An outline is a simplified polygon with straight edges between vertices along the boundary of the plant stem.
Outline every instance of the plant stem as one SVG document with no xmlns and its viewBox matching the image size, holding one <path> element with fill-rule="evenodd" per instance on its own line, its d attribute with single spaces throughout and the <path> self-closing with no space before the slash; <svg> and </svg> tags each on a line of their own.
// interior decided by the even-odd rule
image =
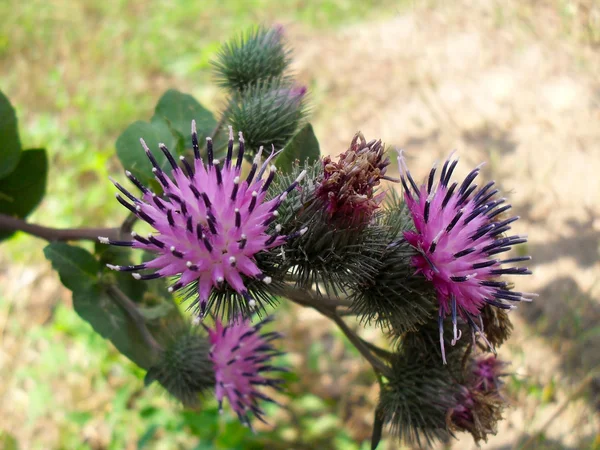
<svg viewBox="0 0 600 450">
<path fill-rule="evenodd" d="M 370 351 L 377 353 L 386 351 L 368 343 L 361 338 L 351 329 L 348 326 L 338 314 L 336 308 L 342 306 L 348 306 L 348 300 L 329 297 L 322 297 L 310 291 L 293 288 L 291 285 L 285 285 L 279 289 L 277 293 L 300 305 L 307 307 L 311 307 L 330 319 L 335 322 L 340 329 L 361 354 L 372 366 L 378 377 L 382 374 L 386 374 L 390 368 L 378 358 Z"/>
<path fill-rule="evenodd" d="M 336 307 L 347 307 L 351 306 L 351 300 L 325 295 L 320 295 L 313 291 L 310 291 L 306 289 L 296 288 L 288 284 L 287 284 L 280 288 L 276 288 L 276 293 L 304 306 L 309 306 L 318 309 L 317 306 L 329 308 L 333 308 L 334 313 Z"/>
<path fill-rule="evenodd" d="M 117 304 L 122 307 L 129 316 L 140 333 L 140 334 L 148 346 L 156 353 L 162 351 L 162 347 L 154 338 L 146 326 L 145 320 L 135 303 L 115 285 L 111 284 L 105 286 L 108 292 Z"/>
<path fill-rule="evenodd" d="M 334 314 L 329 317 L 337 324 L 340 329 L 368 362 L 369 362 L 375 371 L 380 374 L 385 374 L 389 372 L 389 367 L 371 353 L 370 349 L 362 339 L 352 330 L 348 326 L 338 314 Z"/>
<path fill-rule="evenodd" d="M 110 239 L 119 240 L 121 232 L 119 228 L 84 228 L 56 229 L 28 223 L 26 221 L 10 216 L 4 214 L 0 214 L 0 230 L 11 231 L 22 231 L 31 235 L 50 241 L 62 241 L 85 240 L 97 241 L 99 236 L 104 236 Z"/>
</svg>

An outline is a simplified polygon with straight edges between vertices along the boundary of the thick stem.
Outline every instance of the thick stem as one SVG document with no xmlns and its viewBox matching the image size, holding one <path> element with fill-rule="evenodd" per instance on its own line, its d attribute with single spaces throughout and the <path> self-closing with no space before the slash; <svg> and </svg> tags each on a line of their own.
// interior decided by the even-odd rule
<svg viewBox="0 0 600 450">
<path fill-rule="evenodd" d="M 389 367 L 371 353 L 370 349 L 360 337 L 352 330 L 348 326 L 338 314 L 333 314 L 330 318 L 337 324 L 340 329 L 368 362 L 369 362 L 375 371 L 380 374 L 385 374 L 389 372 Z"/>
<path fill-rule="evenodd" d="M 99 236 L 104 236 L 114 240 L 119 240 L 121 232 L 119 228 L 86 228 L 56 229 L 28 223 L 26 221 L 3 214 L 0 214 L 0 229 L 7 231 L 22 231 L 31 235 L 50 241 L 61 241 L 88 240 L 97 241 Z"/>
<path fill-rule="evenodd" d="M 309 306 L 318 309 L 317 307 L 333 308 L 334 313 L 336 307 L 348 307 L 352 305 L 350 300 L 337 297 L 333 297 L 326 295 L 320 295 L 315 292 L 304 289 L 296 288 L 288 284 L 287 284 L 278 289 L 277 287 L 276 293 L 304 306 Z"/>
<path fill-rule="evenodd" d="M 111 284 L 106 286 L 107 290 L 116 303 L 123 308 L 132 320 L 147 345 L 156 353 L 162 351 L 162 347 L 154 338 L 146 326 L 145 320 L 135 303 L 115 285 Z"/>
<path fill-rule="evenodd" d="M 279 294 L 300 305 L 313 308 L 336 323 L 340 329 L 361 354 L 371 365 L 378 376 L 385 374 L 389 371 L 389 367 L 378 358 L 371 353 L 371 350 L 376 353 L 380 351 L 385 353 L 385 350 L 379 348 L 363 340 L 351 329 L 348 326 L 338 314 L 336 308 L 342 306 L 348 306 L 348 300 L 329 297 L 322 297 L 310 291 L 296 289 L 289 285 L 285 285 L 281 289 L 277 289 Z M 373 349 L 369 349 L 370 345 Z M 374 348 L 378 348 L 376 352 Z"/>
</svg>

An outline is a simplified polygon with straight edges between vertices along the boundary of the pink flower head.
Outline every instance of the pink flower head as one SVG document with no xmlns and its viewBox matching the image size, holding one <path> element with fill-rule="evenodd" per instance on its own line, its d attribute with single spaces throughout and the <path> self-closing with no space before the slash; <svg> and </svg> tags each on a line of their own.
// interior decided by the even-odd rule
<svg viewBox="0 0 600 450">
<path fill-rule="evenodd" d="M 211 348 L 209 355 L 214 365 L 216 384 L 216 395 L 221 411 L 223 398 L 226 397 L 242 423 L 250 426 L 248 413 L 252 412 L 260 421 L 265 422 L 263 418 L 264 412 L 258 407 L 258 401 L 262 400 L 277 403 L 257 390 L 257 386 L 270 386 L 280 390 L 281 379 L 268 378 L 263 374 L 276 371 L 285 372 L 284 368 L 272 366 L 270 362 L 273 357 L 281 354 L 272 347 L 271 342 L 281 336 L 275 332 L 260 334 L 259 332 L 263 325 L 272 319 L 266 318 L 255 326 L 251 326 L 248 320 L 241 320 L 233 321 L 225 327 L 217 319 L 214 330 L 208 329 Z"/>
<path fill-rule="evenodd" d="M 223 163 L 213 158 L 212 140 L 207 137 L 207 163 L 203 161 L 200 155 L 195 123 L 192 121 L 192 140 L 195 158 L 192 164 L 180 156 L 181 168 L 163 143 L 158 145 L 172 167 L 170 178 L 161 168 L 143 140 L 142 145 L 153 166 L 152 171 L 163 189 L 164 195 L 158 196 L 145 187 L 127 170 L 126 175 L 142 192 L 141 198 L 137 198 L 117 183 L 116 187 L 125 195 L 126 199 L 117 194 L 117 200 L 141 219 L 150 224 L 158 233 L 143 237 L 133 232 L 131 241 L 114 241 L 101 237 L 100 242 L 146 250 L 155 253 L 157 257 L 143 264 L 130 266 L 107 265 L 110 269 L 133 272 L 133 278 L 146 280 L 162 277 L 180 276 L 178 280 L 168 288 L 171 293 L 196 282 L 200 316 L 204 317 L 211 290 L 222 288 L 225 282 L 245 299 L 250 310 L 256 306 L 256 301 L 249 295 L 243 276 L 258 279 L 268 284 L 271 280 L 256 264 L 254 257 L 257 253 L 281 245 L 289 239 L 304 233 L 306 228 L 289 236 L 279 235 L 280 226 L 275 226 L 275 234 L 267 234 L 267 228 L 278 216 L 277 209 L 291 190 L 295 188 L 304 176 L 304 171 L 289 188 L 269 201 L 264 200 L 276 173 L 275 167 L 266 168 L 273 155 L 261 165 L 261 147 L 245 180 L 240 177 L 244 151 L 244 138 L 239 132 L 239 149 L 236 162 L 232 159 L 233 147 L 233 133 L 231 127 L 227 155 Z M 154 270 L 150 273 L 138 273 L 146 270 Z M 269 176 L 263 178 L 265 171 Z"/>
<path fill-rule="evenodd" d="M 512 207 L 504 204 L 505 198 L 496 198 L 498 190 L 493 188 L 495 182 L 490 182 L 478 190 L 476 185 L 471 185 L 481 170 L 475 167 L 460 185 L 456 182 L 449 185 L 452 174 L 458 161 L 448 159 L 443 166 L 439 182 L 435 185 L 436 166 L 432 168 L 426 183 L 419 188 L 409 172 L 401 152 L 398 158 L 405 199 L 413 220 L 415 231 L 405 231 L 404 238 L 418 253 L 412 259 L 411 264 L 435 286 L 439 305 L 439 318 L 440 340 L 443 360 L 446 364 L 443 336 L 443 318 L 451 314 L 454 330 L 453 346 L 461 336 L 457 331 L 457 314 L 469 323 L 473 331 L 483 336 L 482 329 L 475 323 L 485 303 L 503 309 L 515 308 L 510 303 L 530 300 L 536 295 L 511 291 L 508 282 L 497 280 L 500 275 L 519 275 L 532 274 L 526 267 L 503 267 L 503 265 L 529 260 L 530 256 L 505 259 L 496 259 L 495 255 L 508 251 L 514 245 L 526 242 L 526 237 L 518 235 L 503 237 L 517 217 L 500 220 L 499 216 Z"/>
<path fill-rule="evenodd" d="M 502 371 L 507 364 L 496 357 L 497 356 L 492 355 L 487 357 L 481 358 L 476 360 L 473 368 L 473 372 L 475 388 L 483 392 L 487 392 L 500 389 L 501 384 L 500 377 L 507 375 Z"/>
</svg>

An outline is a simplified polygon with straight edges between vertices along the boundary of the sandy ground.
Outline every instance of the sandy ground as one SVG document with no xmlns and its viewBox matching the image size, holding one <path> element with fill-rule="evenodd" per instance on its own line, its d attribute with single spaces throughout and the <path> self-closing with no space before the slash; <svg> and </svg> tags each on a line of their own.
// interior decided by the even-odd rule
<svg viewBox="0 0 600 450">
<path fill-rule="evenodd" d="M 530 236 L 526 251 L 533 256 L 534 276 L 516 280 L 520 290 L 540 293 L 534 304 L 524 304 L 512 315 L 517 331 L 499 355 L 510 360 L 516 374 L 544 387 L 553 382 L 560 387 L 549 403 L 543 405 L 529 397 L 518 398 L 499 431 L 483 448 L 513 449 L 519 439 L 537 431 L 566 401 L 568 405 L 544 430 L 548 447 L 586 449 L 600 428 L 599 405 L 600 377 L 589 383 L 584 398 L 568 399 L 580 381 L 592 370 L 600 368 L 600 262 L 599 257 L 600 231 L 600 51 L 575 39 L 564 39 L 559 15 L 541 2 L 527 10 L 519 1 L 503 2 L 500 18 L 499 2 L 462 0 L 429 6 L 413 6 L 380 23 L 358 26 L 325 36 L 317 42 L 299 32 L 293 38 L 300 77 L 311 84 L 317 103 L 314 121 L 323 152 L 335 154 L 345 149 L 352 135 L 360 129 L 368 139 L 382 138 L 388 145 L 405 149 L 413 173 L 425 177 L 434 161 L 443 159 L 455 148 L 461 160 L 459 174 L 465 175 L 473 166 L 485 161 L 484 178 L 496 180 L 512 202 L 514 213 L 521 216 L 512 231 Z M 451 446 L 456 449 L 475 448 L 468 436 Z"/>
<path fill-rule="evenodd" d="M 542 431 L 547 440 L 540 448 L 595 448 L 599 445 L 600 376 L 600 259 L 600 83 L 600 48 L 588 44 L 573 28 L 565 36 L 564 21 L 550 2 L 493 1 L 493 0 L 416 3 L 377 23 L 366 23 L 317 36 L 287 23 L 299 77 L 313 92 L 314 115 L 312 119 L 324 153 L 337 154 L 344 150 L 358 129 L 369 139 L 380 138 L 389 145 L 405 149 L 413 174 L 424 177 L 434 161 L 443 159 L 455 148 L 461 159 L 458 176 L 485 160 L 484 177 L 497 180 L 521 219 L 513 228 L 517 233 L 530 235 L 526 253 L 532 254 L 534 276 L 516 280 L 521 290 L 539 292 L 541 297 L 512 314 L 516 332 L 500 353 L 524 384 L 542 389 L 542 397 L 518 389 L 497 435 L 482 447 L 495 450 L 516 448 L 531 435 Z M 300 324 L 289 332 L 300 343 L 306 342 L 306 322 L 314 336 L 323 340 L 334 358 L 322 367 L 319 383 L 303 380 L 298 387 L 339 401 L 348 427 L 357 439 L 369 438 L 377 387 L 360 384 L 362 362 L 356 358 L 348 358 L 339 342 L 332 339 L 327 322 L 312 311 L 299 310 Z M 11 335 L 5 320 L 8 314 L 25 316 L 33 323 L 43 323 L 49 316 L 48 299 L 66 296 L 48 267 L 29 270 L 4 269 L 3 295 L 21 299 L 0 317 L 3 351 L 0 361 L 6 368 L 23 349 L 17 336 Z M 470 436 L 461 436 L 451 449 L 476 449 Z M 44 349 L 28 349 L 19 364 L 38 358 Z M 377 337 L 377 330 L 367 330 L 365 337 Z M 18 430 L 19 415 L 9 419 Z M 302 351 L 298 343 L 298 364 L 302 364 Z M 0 406 L 3 415 L 12 408 Z M 352 384 L 352 394 L 342 389 Z M 10 401 L 21 401 L 14 392 Z M 0 395 L 12 386 L 3 385 Z"/>
</svg>

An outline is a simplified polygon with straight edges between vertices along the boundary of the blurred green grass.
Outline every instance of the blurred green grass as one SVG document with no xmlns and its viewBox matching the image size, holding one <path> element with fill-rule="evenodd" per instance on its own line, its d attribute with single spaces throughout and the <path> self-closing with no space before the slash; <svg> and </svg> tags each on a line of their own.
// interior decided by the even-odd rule
<svg viewBox="0 0 600 450">
<path fill-rule="evenodd" d="M 283 4 L 275 0 L 146 1 L 142 2 L 54 0 L 0 1 L 0 14 L 5 25 L 0 31 L 0 88 L 8 95 L 17 112 L 23 147 L 46 147 L 51 162 L 46 199 L 29 220 L 55 227 L 117 225 L 126 216 L 114 198 L 108 175 L 122 178 L 114 147 L 115 139 L 133 120 L 148 120 L 161 93 L 172 87 L 192 94 L 217 114 L 223 99 L 211 81 L 208 62 L 223 41 L 252 25 L 278 23 L 316 31 L 396 13 L 399 2 L 391 0 L 365 1 L 358 0 L 290 1 Z M 52 300 L 50 321 L 40 326 L 27 321 L 27 308 L 15 307 L 13 299 L 0 294 L 0 311 L 14 318 L 4 327 L 4 335 L 19 336 L 19 350 L 31 349 L 28 361 L 12 361 L 0 370 L 7 385 L 25 394 L 26 419 L 18 433 L 31 437 L 27 448 L 47 448 L 51 441 L 56 448 L 74 449 L 173 448 L 287 448 L 291 442 L 300 442 L 295 448 L 337 448 L 350 450 L 368 448 L 368 443 L 353 443 L 334 407 L 311 394 L 294 394 L 294 415 L 301 414 L 300 423 L 256 435 L 240 425 L 229 413 L 219 419 L 215 402 L 210 400 L 200 413 L 185 411 L 155 388 L 143 389 L 143 372 L 116 351 L 73 312 L 65 298 Z M 43 242 L 21 234 L 2 246 L 2 260 L 25 264 L 41 263 Z M 10 449 L 14 437 L 0 428 L 0 445 Z M 310 350 L 316 366 L 324 353 Z"/>
</svg>

